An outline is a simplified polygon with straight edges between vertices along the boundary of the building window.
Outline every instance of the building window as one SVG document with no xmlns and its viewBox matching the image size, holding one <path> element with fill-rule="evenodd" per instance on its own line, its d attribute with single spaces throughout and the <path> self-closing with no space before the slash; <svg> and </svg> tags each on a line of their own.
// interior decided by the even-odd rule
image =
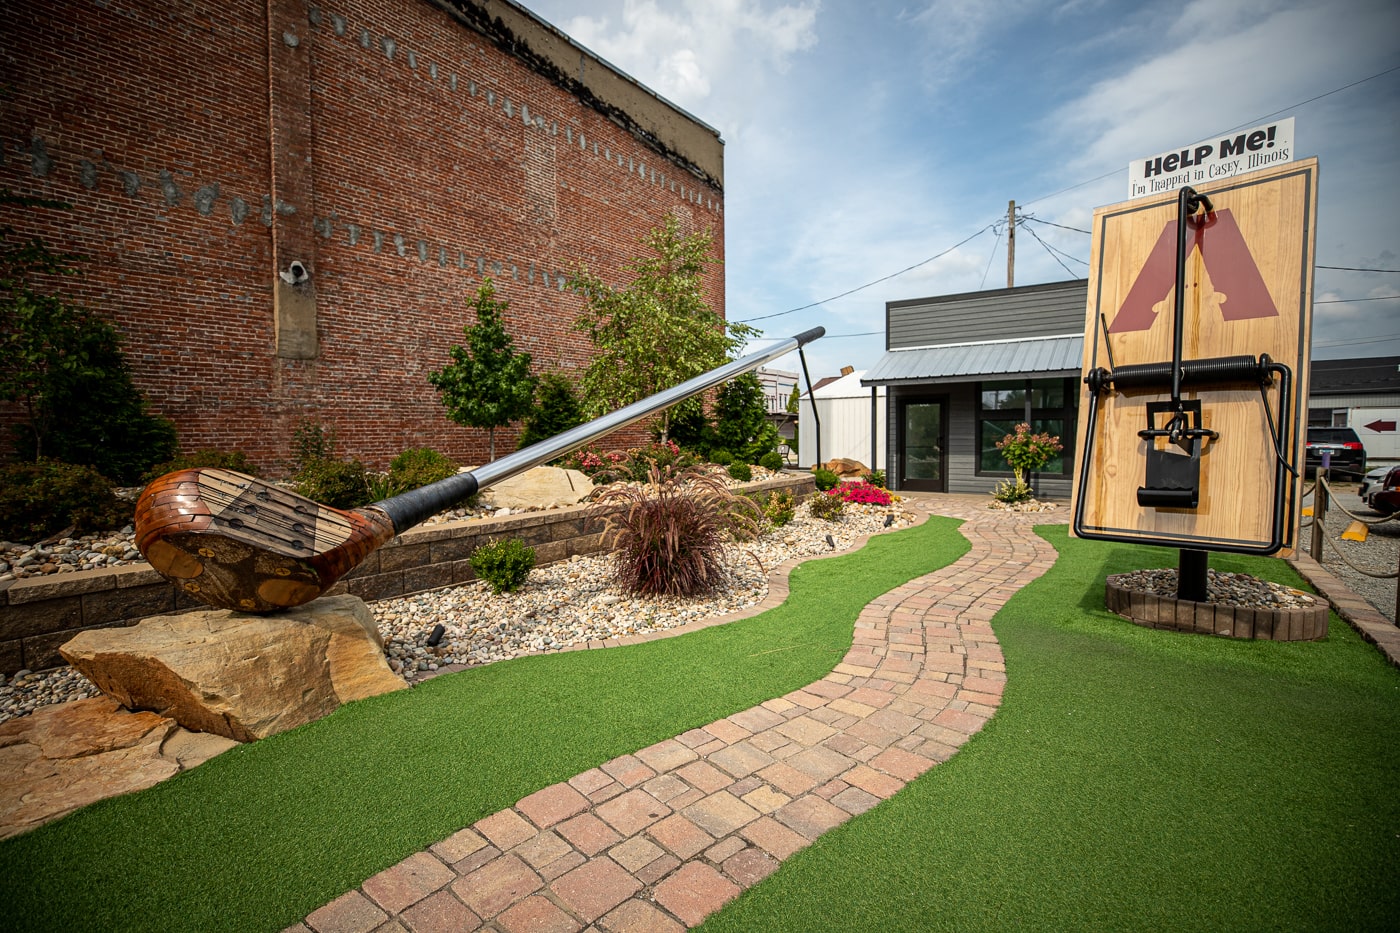
<svg viewBox="0 0 1400 933">
<path fill-rule="evenodd" d="M 1043 432 L 1060 438 L 1064 449 L 1039 472 L 1045 474 L 1071 475 L 1073 465 L 1073 446 L 1078 398 L 1074 378 L 1056 379 L 1021 379 L 984 382 L 978 385 L 979 407 L 977 425 L 979 452 L 976 474 L 1010 475 L 1012 472 L 996 445 L 1020 423 L 1028 423 L 1035 434 Z"/>
</svg>

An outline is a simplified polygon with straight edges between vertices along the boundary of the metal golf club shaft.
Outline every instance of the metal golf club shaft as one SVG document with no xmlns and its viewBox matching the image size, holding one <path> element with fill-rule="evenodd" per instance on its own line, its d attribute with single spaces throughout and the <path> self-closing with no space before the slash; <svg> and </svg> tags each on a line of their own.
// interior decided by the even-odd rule
<svg viewBox="0 0 1400 933">
<path fill-rule="evenodd" d="M 542 464 L 770 361 L 824 335 L 824 328 L 817 327 L 697 376 L 681 384 L 478 468 L 359 509 L 337 510 L 244 474 L 222 469 L 198 468 L 173 472 L 151 483 L 142 493 L 136 508 L 136 545 L 153 567 L 192 597 L 211 606 L 263 613 L 293 607 L 317 598 L 385 542 L 483 488 Z"/>
</svg>

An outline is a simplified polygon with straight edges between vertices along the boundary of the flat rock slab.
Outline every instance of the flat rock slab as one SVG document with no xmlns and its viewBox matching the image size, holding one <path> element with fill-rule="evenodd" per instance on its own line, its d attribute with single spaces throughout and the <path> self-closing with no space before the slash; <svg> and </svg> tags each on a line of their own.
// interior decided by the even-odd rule
<svg viewBox="0 0 1400 933">
<path fill-rule="evenodd" d="M 105 694 L 130 710 L 153 710 L 191 730 L 246 742 L 281 732 L 325 716 L 344 703 L 408 687 L 388 666 L 373 614 L 361 598 L 347 595 L 321 598 L 277 615 L 256 615 L 228 610 L 203 610 L 146 618 L 135 626 L 83 631 L 64 645 L 59 652 Z"/>
<path fill-rule="evenodd" d="M 496 483 L 481 492 L 481 503 L 494 508 L 526 509 L 539 508 L 543 509 L 569 506 L 585 500 L 593 491 L 595 484 L 581 471 L 552 467 L 537 467 Z"/>
<path fill-rule="evenodd" d="M 0 839 L 21 833 L 101 799 L 149 787 L 185 769 L 192 767 L 238 744 L 224 737 L 191 733 L 171 719 L 151 712 L 129 712 L 107 696 L 39 708 L 31 715 L 0 724 Z"/>
</svg>

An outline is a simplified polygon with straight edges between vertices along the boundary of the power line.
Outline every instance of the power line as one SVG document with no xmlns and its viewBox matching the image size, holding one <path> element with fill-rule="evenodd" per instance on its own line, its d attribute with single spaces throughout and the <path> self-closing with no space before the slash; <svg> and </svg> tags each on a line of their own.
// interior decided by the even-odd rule
<svg viewBox="0 0 1400 933">
<path fill-rule="evenodd" d="M 1092 236 L 1092 232 L 1090 231 L 1043 220 L 1032 215 L 1027 215 L 1023 217 L 1023 221 L 1030 221 L 1056 227 L 1063 229 L 1081 233 Z"/>
<path fill-rule="evenodd" d="M 1068 268 L 1065 264 L 1035 232 L 1032 227 L 1027 226 L 1026 229 L 1037 241 L 1056 261 L 1067 273 L 1073 277 L 1077 277 L 1073 271 Z"/>
<path fill-rule="evenodd" d="M 737 320 L 736 323 L 747 323 L 774 318 L 809 309 L 845 297 L 906 273 L 929 263 L 955 250 L 990 229 L 992 225 L 988 224 L 960 242 L 937 254 L 903 269 L 834 296 L 781 312 Z"/>
<path fill-rule="evenodd" d="M 1400 299 L 1400 295 L 1392 295 L 1390 296 L 1385 296 L 1349 299 L 1338 299 L 1314 301 L 1313 304 L 1349 303 L 1382 300 L 1389 300 Z"/>
<path fill-rule="evenodd" d="M 1001 228 L 999 224 L 994 226 L 994 242 L 992 250 L 989 256 L 988 264 L 984 269 L 984 273 L 979 285 L 979 289 L 985 286 L 986 277 L 989 272 L 990 266 L 996 255 L 999 244 Z"/>
<path fill-rule="evenodd" d="M 1400 270 L 1392 269 L 1380 269 L 1323 265 L 1317 265 L 1316 268 L 1343 271 L 1367 272 L 1376 273 L 1400 273 Z"/>
</svg>

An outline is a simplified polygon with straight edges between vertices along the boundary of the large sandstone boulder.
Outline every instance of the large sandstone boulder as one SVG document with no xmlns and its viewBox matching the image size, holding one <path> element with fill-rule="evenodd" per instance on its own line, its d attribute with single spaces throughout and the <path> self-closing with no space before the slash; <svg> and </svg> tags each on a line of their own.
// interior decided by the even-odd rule
<svg viewBox="0 0 1400 933">
<path fill-rule="evenodd" d="M 843 458 L 837 458 L 824 463 L 824 468 L 833 472 L 843 479 L 860 478 L 870 470 L 860 461 Z"/>
<path fill-rule="evenodd" d="M 245 743 L 324 717 L 344 702 L 406 688 L 406 683 L 389 669 L 373 615 L 362 599 L 349 595 L 321 598 L 287 612 L 264 616 L 225 610 L 204 610 L 148 618 L 133 627 L 84 630 L 60 648 L 60 653 L 104 693 L 129 709 L 157 711 L 191 730 L 224 736 Z"/>
<path fill-rule="evenodd" d="M 168 718 L 149 712 L 130 713 L 108 696 L 42 707 L 30 715 L 0 724 L 0 839 L 31 829 L 99 799 L 146 788 L 236 745 L 228 738 L 188 732 Z"/>
<path fill-rule="evenodd" d="M 480 502 L 492 508 L 526 509 L 537 508 L 554 508 L 576 504 L 588 498 L 594 488 L 592 481 L 580 471 L 553 467 L 537 467 L 493 485 L 482 491 Z"/>
</svg>

